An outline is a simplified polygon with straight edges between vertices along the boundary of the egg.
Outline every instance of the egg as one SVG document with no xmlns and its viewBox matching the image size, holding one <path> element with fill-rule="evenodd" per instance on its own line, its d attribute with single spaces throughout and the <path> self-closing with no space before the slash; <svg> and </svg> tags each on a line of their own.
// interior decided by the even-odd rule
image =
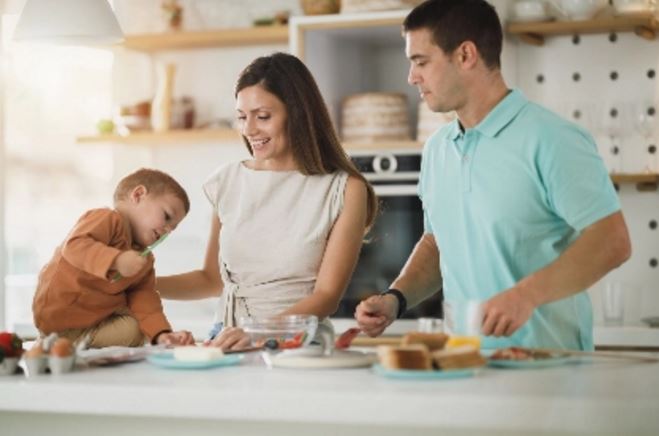
<svg viewBox="0 0 659 436">
<path fill-rule="evenodd" d="M 73 353 L 73 346 L 70 340 L 62 337 L 57 339 L 52 345 L 50 349 L 50 355 L 58 357 L 70 357 Z"/>
<path fill-rule="evenodd" d="M 25 358 L 33 358 L 42 357 L 44 354 L 44 350 L 42 345 L 41 342 L 36 342 L 32 347 L 32 348 L 25 352 L 24 355 Z"/>
</svg>

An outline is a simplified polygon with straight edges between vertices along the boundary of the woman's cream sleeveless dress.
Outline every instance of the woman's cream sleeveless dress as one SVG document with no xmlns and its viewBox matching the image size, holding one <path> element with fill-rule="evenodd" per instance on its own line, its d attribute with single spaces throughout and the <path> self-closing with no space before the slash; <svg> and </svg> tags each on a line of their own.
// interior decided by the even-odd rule
<svg viewBox="0 0 659 436">
<path fill-rule="evenodd" d="M 220 241 L 220 271 L 225 286 L 215 322 L 223 322 L 225 326 L 235 326 L 240 317 L 260 317 L 277 315 L 312 293 L 329 234 L 343 207 L 345 186 L 348 176 L 344 171 L 326 175 L 306 176 L 297 171 L 266 171 L 249 169 L 240 161 L 219 168 L 204 185 L 204 191 L 213 206 L 221 222 Z"/>
</svg>

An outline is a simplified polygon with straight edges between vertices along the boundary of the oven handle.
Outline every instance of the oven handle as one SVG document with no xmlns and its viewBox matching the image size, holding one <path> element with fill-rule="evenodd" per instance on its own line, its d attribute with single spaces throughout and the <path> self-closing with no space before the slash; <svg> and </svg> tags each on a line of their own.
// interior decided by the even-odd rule
<svg viewBox="0 0 659 436">
<path fill-rule="evenodd" d="M 385 197 L 398 196 L 417 196 L 417 185 L 416 184 L 412 185 L 374 185 L 373 187 L 376 195 Z"/>
</svg>

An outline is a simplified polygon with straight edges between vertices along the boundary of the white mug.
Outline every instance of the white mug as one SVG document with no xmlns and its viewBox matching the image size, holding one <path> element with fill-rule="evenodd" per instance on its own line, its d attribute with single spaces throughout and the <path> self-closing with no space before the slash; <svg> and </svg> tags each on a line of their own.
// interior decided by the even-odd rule
<svg viewBox="0 0 659 436">
<path fill-rule="evenodd" d="M 539 0 L 518 0 L 513 6 L 514 18 L 520 20 L 542 20 L 547 18 L 546 2 Z"/>
</svg>

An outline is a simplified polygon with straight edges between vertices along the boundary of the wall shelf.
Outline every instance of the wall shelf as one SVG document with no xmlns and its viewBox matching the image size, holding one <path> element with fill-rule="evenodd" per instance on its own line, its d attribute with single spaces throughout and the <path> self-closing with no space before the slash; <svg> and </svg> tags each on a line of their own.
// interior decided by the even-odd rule
<svg viewBox="0 0 659 436">
<path fill-rule="evenodd" d="M 631 183 L 629 184 L 636 184 L 637 191 L 656 191 L 659 183 L 659 174 L 655 173 L 621 173 L 619 174 L 612 174 L 611 178 L 615 185 Z"/>
<path fill-rule="evenodd" d="M 172 130 L 164 132 L 143 131 L 139 132 L 135 132 L 128 135 L 107 134 L 90 136 L 82 136 L 77 138 L 77 143 L 82 144 L 115 143 L 113 144 L 148 145 L 176 144 L 187 143 L 208 143 L 227 142 L 231 141 L 236 142 L 240 142 L 240 137 L 237 131 L 229 128 L 223 129 L 204 129 Z"/>
<path fill-rule="evenodd" d="M 343 148 L 347 150 L 380 150 L 387 149 L 385 150 L 404 149 L 416 149 L 421 150 L 423 147 L 423 143 L 411 140 L 387 140 L 389 141 L 366 142 L 343 142 Z"/>
<path fill-rule="evenodd" d="M 140 34 L 126 35 L 122 46 L 129 49 L 148 52 L 162 50 L 171 50 L 239 46 L 274 44 L 288 44 L 288 26 L 278 25 L 272 26 L 262 26 L 246 28 L 240 28 L 222 29 L 209 31 L 177 32 L 150 34 Z"/>
<path fill-rule="evenodd" d="M 516 35 L 523 41 L 533 45 L 543 45 L 545 36 L 604 33 L 613 32 L 633 32 L 646 40 L 654 40 L 659 29 L 659 20 L 650 13 L 621 16 L 608 16 L 590 20 L 576 21 L 518 22 L 508 22 L 506 28 L 507 33 Z"/>
<path fill-rule="evenodd" d="M 132 133 L 128 135 L 108 134 L 99 135 L 81 136 L 76 139 L 78 144 L 124 144 L 142 146 L 157 146 L 165 144 L 202 143 L 218 143 L 235 142 L 242 143 L 240 135 L 236 130 L 228 128 L 224 129 L 204 129 L 172 130 L 165 132 L 142 131 Z M 423 143 L 410 140 L 401 140 L 399 141 L 357 142 L 347 142 L 343 143 L 344 148 L 353 150 L 388 149 L 422 149 Z"/>
</svg>

